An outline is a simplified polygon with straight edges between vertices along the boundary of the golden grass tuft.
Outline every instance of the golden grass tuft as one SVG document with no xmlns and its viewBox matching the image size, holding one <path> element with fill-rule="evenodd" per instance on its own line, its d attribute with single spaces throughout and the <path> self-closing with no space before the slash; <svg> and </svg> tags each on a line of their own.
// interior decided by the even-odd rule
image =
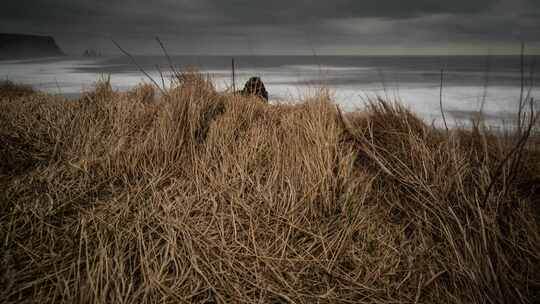
<svg viewBox="0 0 540 304">
<path fill-rule="evenodd" d="M 0 81 L 0 98 L 5 99 L 16 98 L 34 94 L 37 92 L 31 87 L 26 85 L 21 84 L 17 84 L 9 80 L 3 80 L 5 81 Z"/>
<path fill-rule="evenodd" d="M 0 86 L 0 240 L 0 302 L 81 303 L 414 303 L 534 303 L 540 301 L 540 242 L 538 181 L 540 162 L 537 150 L 530 147 L 522 153 L 523 168 L 512 182 L 506 180 L 507 167 L 499 177 L 493 174 L 511 145 L 498 137 L 479 132 L 452 130 L 449 134 L 428 126 L 401 106 L 378 100 L 361 113 L 341 114 L 326 95 L 315 96 L 298 105 L 269 105 L 252 98 L 218 94 L 210 81 L 195 74 L 186 74 L 184 81 L 161 96 L 151 86 L 142 85 L 129 92 L 116 92 L 104 81 L 75 101 L 31 91 L 13 95 L 10 87 Z M 493 178 L 499 178 L 487 199 L 483 199 Z"/>
</svg>

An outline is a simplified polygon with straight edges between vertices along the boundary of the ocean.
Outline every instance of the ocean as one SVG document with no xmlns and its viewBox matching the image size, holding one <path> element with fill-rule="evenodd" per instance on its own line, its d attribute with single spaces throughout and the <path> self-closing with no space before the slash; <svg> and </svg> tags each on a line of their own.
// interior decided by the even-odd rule
<svg viewBox="0 0 540 304">
<path fill-rule="evenodd" d="M 511 122 L 515 115 L 521 90 L 522 78 L 520 56 L 235 56 L 237 90 L 252 76 L 260 76 L 268 90 L 271 103 L 293 102 L 301 98 L 314 95 L 321 86 L 328 88 L 331 94 L 345 112 L 363 108 L 367 101 L 378 96 L 393 101 L 398 101 L 416 113 L 428 123 L 441 124 L 440 100 L 441 86 L 441 69 L 443 72 L 442 101 L 448 122 L 452 125 L 467 124 L 473 115 L 482 108 L 486 124 L 496 126 Z M 142 82 L 149 82 L 127 56 L 94 58 L 70 57 L 17 61 L 0 61 L 0 78 L 28 84 L 47 92 L 73 97 L 78 95 L 84 90 L 90 90 L 92 83 L 101 78 L 110 76 L 113 87 L 119 90 L 126 90 Z M 218 90 L 225 90 L 231 87 L 231 56 L 174 56 L 170 59 L 176 68 L 194 67 L 212 78 Z M 161 84 L 160 70 L 166 78 L 170 76 L 170 64 L 165 56 L 135 56 L 136 62 Z M 540 80 L 540 75 L 534 72 L 535 63 L 540 63 L 540 56 L 525 56 L 524 77 L 525 95 L 530 92 L 531 97 L 539 96 L 539 90 L 533 86 Z"/>
</svg>

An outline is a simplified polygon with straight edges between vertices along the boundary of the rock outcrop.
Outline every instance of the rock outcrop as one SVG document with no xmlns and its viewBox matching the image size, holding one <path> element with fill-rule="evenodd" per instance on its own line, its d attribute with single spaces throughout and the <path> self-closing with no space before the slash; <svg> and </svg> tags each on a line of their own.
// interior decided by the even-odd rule
<svg viewBox="0 0 540 304">
<path fill-rule="evenodd" d="M 245 96 L 256 96 L 264 100 L 264 101 L 268 101 L 268 93 L 265 88 L 264 84 L 260 78 L 258 77 L 251 77 L 246 83 L 244 89 L 240 91 L 241 94 Z"/>
<path fill-rule="evenodd" d="M 0 33 L 0 60 L 23 59 L 47 57 L 54 57 L 63 56 L 64 54 L 52 36 L 47 36 L 28 35 L 20 34 L 14 34 Z"/>
<path fill-rule="evenodd" d="M 90 49 L 86 49 L 83 54 L 83 57 L 91 58 L 95 58 L 100 57 L 102 56 L 101 52 L 95 49 L 91 48 Z"/>
</svg>

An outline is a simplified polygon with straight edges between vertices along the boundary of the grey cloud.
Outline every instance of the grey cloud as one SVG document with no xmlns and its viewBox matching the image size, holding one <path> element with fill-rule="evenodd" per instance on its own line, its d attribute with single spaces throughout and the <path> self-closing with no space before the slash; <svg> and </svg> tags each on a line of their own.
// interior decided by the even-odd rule
<svg viewBox="0 0 540 304">
<path fill-rule="evenodd" d="M 412 44 L 421 45 L 445 40 L 465 43 L 469 41 L 496 42 L 520 39 L 540 41 L 540 1 L 536 0 L 358 0 L 275 0 L 271 1 L 239 0 L 82 0 L 4 0 L 0 14 L 0 31 L 23 32 L 52 34 L 58 37 L 64 45 L 77 49 L 89 44 L 110 45 L 111 36 L 144 51 L 154 51 L 160 49 L 141 42 L 151 40 L 158 35 L 175 49 L 193 52 L 204 52 L 208 50 L 242 52 L 258 50 L 277 45 L 283 48 L 309 49 L 313 46 L 328 49 L 333 44 L 352 49 L 363 43 L 387 46 L 394 44 Z"/>
<path fill-rule="evenodd" d="M 221 1 L 217 0 L 211 0 L 215 8 L 227 17 L 228 21 L 234 23 L 274 23 L 278 22 L 293 23 L 300 23 L 307 20 L 314 21 L 330 18 L 371 17 L 402 18 L 430 14 L 453 13 L 477 13 L 488 9 L 499 0 L 456 0 L 452 1 L 444 0 L 412 0 L 408 1 L 396 0 L 363 1 L 345 0 L 335 0 L 331 2 L 324 1 L 288 0 L 261 1 L 237 0 Z"/>
<path fill-rule="evenodd" d="M 215 0 L 181 1 L 162 0 L 154 1 L 120 0 L 115 1 L 95 0 L 74 0 L 70 1 L 52 0 L 21 0 L 17 1 L 9 0 L 9 3 L 3 5 L 0 15 L 4 20 L 23 19 L 36 22 L 45 22 L 65 24 L 80 23 L 92 20 L 104 20 L 117 21 L 117 25 L 130 21 L 140 21 L 155 22 L 168 21 L 177 24 L 188 24 L 196 22 L 199 27 L 208 24 L 268 24 L 285 23 L 289 24 L 302 23 L 308 20 L 314 20 L 330 18 L 359 17 L 408 17 L 426 14 L 443 13 L 476 13 L 487 9 L 498 0 L 412 0 L 408 1 L 396 0 L 375 0 L 365 1 L 345 0 L 323 1 L 289 0 L 258 1 L 248 0 Z"/>
</svg>

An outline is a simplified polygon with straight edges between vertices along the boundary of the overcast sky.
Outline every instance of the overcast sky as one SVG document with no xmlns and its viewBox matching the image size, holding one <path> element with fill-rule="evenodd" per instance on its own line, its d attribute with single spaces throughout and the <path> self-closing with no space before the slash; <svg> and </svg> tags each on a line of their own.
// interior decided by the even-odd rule
<svg viewBox="0 0 540 304">
<path fill-rule="evenodd" d="M 153 37 L 158 36 L 164 41 L 170 53 L 181 54 L 246 54 L 251 55 L 274 54 L 403 54 L 495 54 L 519 53 L 520 40 L 526 42 L 530 53 L 540 54 L 540 0 L 310 0 L 121 0 L 2 0 L 0 15 L 0 32 L 9 32 L 53 35 L 67 53 L 79 53 L 86 48 L 97 47 L 108 53 L 117 52 L 111 42 L 112 37 L 131 52 L 141 54 L 158 54 L 160 50 Z"/>
</svg>

